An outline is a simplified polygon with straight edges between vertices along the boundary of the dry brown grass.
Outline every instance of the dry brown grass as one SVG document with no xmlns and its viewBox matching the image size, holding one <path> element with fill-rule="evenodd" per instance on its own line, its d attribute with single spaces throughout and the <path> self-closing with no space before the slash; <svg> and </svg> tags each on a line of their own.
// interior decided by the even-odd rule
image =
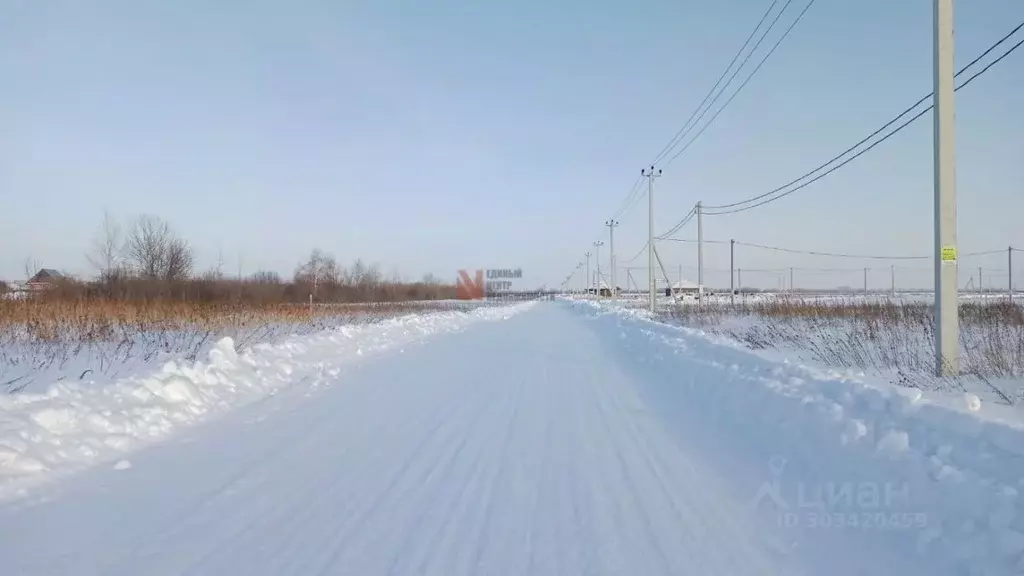
<svg viewBox="0 0 1024 576">
<path fill-rule="evenodd" d="M 935 332 L 932 306 L 925 302 L 910 302 L 892 299 L 807 299 L 780 297 L 773 299 L 739 303 L 735 306 L 722 303 L 699 307 L 692 305 L 673 307 L 663 313 L 670 321 L 728 335 L 754 349 L 797 350 L 806 358 L 822 365 L 859 368 L 877 374 L 895 375 L 894 382 L 901 385 L 927 388 L 963 390 L 963 380 L 934 378 Z M 1008 403 L 1016 403 L 1016 392 L 992 381 L 1002 379 L 1024 378 L 1024 310 L 1019 303 L 995 302 L 962 302 L 959 306 L 960 328 L 961 373 L 982 380 L 992 393 Z"/>
<path fill-rule="evenodd" d="M 0 300 L 0 391 L 17 392 L 32 384 L 42 373 L 49 380 L 82 379 L 88 375 L 114 377 L 130 372 L 131 366 L 167 358 L 182 358 L 194 361 L 220 337 L 230 336 L 240 348 L 271 341 L 292 334 L 305 334 L 344 325 L 368 323 L 413 312 L 464 309 L 480 304 L 471 302 L 433 301 L 350 304 L 317 304 L 313 306 L 281 303 L 258 305 L 239 302 L 210 302 L 174 300 L 138 301 L 98 299 L 48 299 Z"/>
<path fill-rule="evenodd" d="M 113 339 L 126 332 L 148 332 L 201 329 L 215 332 L 260 324 L 322 324 L 325 320 L 358 322 L 378 319 L 426 309 L 442 309 L 452 305 L 444 302 L 426 303 L 406 302 L 345 305 L 319 304 L 312 307 L 292 304 L 255 305 L 226 302 L 197 302 L 165 300 L 148 302 L 104 300 L 56 300 L 27 299 L 23 300 L 0 300 L 0 335 L 21 340 L 54 341 L 66 340 L 105 341 Z"/>
</svg>

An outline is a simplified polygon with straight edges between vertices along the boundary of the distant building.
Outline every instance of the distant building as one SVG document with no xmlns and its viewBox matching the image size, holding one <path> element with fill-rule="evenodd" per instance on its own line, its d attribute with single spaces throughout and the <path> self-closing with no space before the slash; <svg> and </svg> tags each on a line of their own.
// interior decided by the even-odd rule
<svg viewBox="0 0 1024 576">
<path fill-rule="evenodd" d="M 603 297 L 612 297 L 612 292 L 611 288 L 609 284 L 603 280 L 601 280 L 594 285 L 588 288 L 588 294 L 598 294 Z M 615 292 L 622 293 L 621 287 L 619 287 Z"/>
<path fill-rule="evenodd" d="M 674 291 L 676 295 L 695 295 L 698 293 L 699 289 L 698 285 L 687 280 L 680 280 L 672 285 L 671 288 L 666 288 L 665 291 L 666 296 L 671 296 Z M 705 286 L 704 294 L 710 294 L 710 292 Z"/>
<path fill-rule="evenodd" d="M 38 272 L 26 283 L 25 287 L 29 290 L 47 290 L 55 287 L 56 283 L 66 278 L 63 274 L 56 270 L 43 268 Z"/>
</svg>

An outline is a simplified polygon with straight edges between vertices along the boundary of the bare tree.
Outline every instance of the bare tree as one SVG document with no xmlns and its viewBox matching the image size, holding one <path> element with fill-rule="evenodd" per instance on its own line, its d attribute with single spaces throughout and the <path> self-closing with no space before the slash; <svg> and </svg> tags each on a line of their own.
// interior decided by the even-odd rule
<svg viewBox="0 0 1024 576">
<path fill-rule="evenodd" d="M 163 279 L 168 282 L 174 282 L 184 280 L 191 275 L 194 263 L 194 255 L 192 250 L 188 243 L 180 237 L 172 236 L 167 240 L 164 258 Z"/>
<path fill-rule="evenodd" d="M 298 266 L 295 273 L 295 281 L 311 284 L 311 294 L 315 295 L 319 287 L 324 284 L 336 284 L 341 272 L 334 257 L 318 249 L 314 249 L 308 261 Z"/>
<path fill-rule="evenodd" d="M 362 283 L 369 286 L 377 286 L 382 283 L 383 275 L 380 270 L 379 264 L 375 263 L 366 268 L 366 272 L 363 274 Z"/>
<path fill-rule="evenodd" d="M 128 260 L 141 277 L 154 280 L 177 281 L 189 278 L 194 265 L 194 255 L 187 241 L 177 236 L 166 222 L 154 216 L 142 215 L 136 219 L 127 236 L 125 254 Z"/>
<path fill-rule="evenodd" d="M 87 256 L 88 261 L 98 270 L 102 279 L 108 279 L 121 267 L 125 248 L 121 226 L 109 213 L 105 211 L 103 222 L 93 241 L 91 251 Z"/>
<path fill-rule="evenodd" d="M 26 280 L 31 280 L 41 269 L 41 264 L 36 260 L 30 257 L 27 257 L 24 262 L 24 272 Z"/>
<path fill-rule="evenodd" d="M 282 280 L 280 276 L 277 272 L 269 271 L 256 271 L 251 277 L 252 281 L 259 284 L 268 284 L 277 285 L 282 283 Z"/>
<path fill-rule="evenodd" d="M 345 275 L 345 283 L 349 285 L 362 287 L 373 286 L 377 285 L 383 282 L 384 277 L 377 264 L 372 264 L 368 265 L 358 258 Z M 397 270 L 394 275 L 397 277 Z"/>
<path fill-rule="evenodd" d="M 171 232 L 168 224 L 155 216 L 143 215 L 136 219 L 128 235 L 126 243 L 126 255 L 138 275 L 149 279 L 159 279 L 165 266 L 165 260 Z"/>
</svg>

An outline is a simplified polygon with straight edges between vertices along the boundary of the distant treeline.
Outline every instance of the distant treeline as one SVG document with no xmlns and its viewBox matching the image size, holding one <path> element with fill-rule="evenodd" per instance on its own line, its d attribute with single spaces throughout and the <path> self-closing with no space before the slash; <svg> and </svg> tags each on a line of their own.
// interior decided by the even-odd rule
<svg viewBox="0 0 1024 576">
<path fill-rule="evenodd" d="M 222 262 L 205 271 L 196 271 L 194 250 L 186 240 L 175 233 L 168 223 L 157 217 L 145 215 L 137 218 L 126 229 L 107 214 L 87 256 L 97 273 L 93 279 L 81 280 L 66 277 L 53 281 L 48 289 L 33 292 L 34 296 L 47 299 L 98 298 L 117 300 L 139 300 L 162 299 L 198 301 L 237 301 L 258 304 L 291 303 L 326 302 L 335 303 L 451 299 L 455 297 L 455 284 L 443 283 L 429 274 L 419 281 L 404 281 L 396 275 L 386 279 L 375 265 L 368 265 L 359 260 L 347 268 L 341 266 L 331 254 L 315 248 L 307 260 L 297 265 L 292 278 L 287 279 L 272 271 L 258 271 L 245 277 L 230 277 L 224 273 Z M 28 260 L 25 265 L 26 277 L 31 277 L 42 266 Z M 0 286 L 0 293 L 9 290 L 9 286 Z"/>
</svg>

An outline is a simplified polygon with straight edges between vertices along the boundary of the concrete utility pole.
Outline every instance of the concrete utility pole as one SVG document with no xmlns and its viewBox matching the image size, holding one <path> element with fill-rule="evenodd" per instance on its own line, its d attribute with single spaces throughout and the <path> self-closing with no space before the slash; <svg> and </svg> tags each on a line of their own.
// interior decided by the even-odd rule
<svg viewBox="0 0 1024 576">
<path fill-rule="evenodd" d="M 702 214 L 702 204 L 699 200 L 696 205 L 696 211 L 698 231 L 698 306 L 703 304 L 704 281 L 703 278 L 703 237 Z"/>
<path fill-rule="evenodd" d="M 603 241 L 598 240 L 593 243 L 596 249 L 595 254 L 596 271 L 597 275 L 596 282 L 596 293 L 599 300 L 601 297 L 600 285 L 602 280 L 602 277 L 600 269 L 600 247 L 604 245 Z"/>
<path fill-rule="evenodd" d="M 734 254 L 735 240 L 730 238 L 730 301 L 731 305 L 735 305 L 735 263 Z"/>
<path fill-rule="evenodd" d="M 790 269 L 790 292 L 795 292 L 794 277 L 794 269 L 792 266 Z"/>
<path fill-rule="evenodd" d="M 616 260 L 614 246 L 614 228 L 620 224 L 614 220 L 610 220 L 605 223 L 609 228 L 610 265 L 611 269 L 611 286 L 613 302 L 617 302 L 617 279 Z"/>
<path fill-rule="evenodd" d="M 1008 297 L 1010 302 L 1013 303 L 1013 249 L 1011 245 L 1008 249 Z"/>
<path fill-rule="evenodd" d="M 982 279 L 982 266 L 979 266 L 978 269 L 979 275 L 978 284 L 978 288 L 979 294 L 983 292 Z"/>
<path fill-rule="evenodd" d="M 654 203 L 653 199 L 654 189 L 654 179 L 661 176 L 662 170 L 658 168 L 657 173 L 652 165 L 648 170 L 641 170 L 641 175 L 648 178 L 649 221 L 648 261 L 649 289 L 649 308 L 652 315 L 655 311 L 656 303 L 656 284 L 654 263 Z"/>
<path fill-rule="evenodd" d="M 933 127 L 934 149 L 934 243 L 936 371 L 939 376 L 959 374 L 957 258 L 957 213 L 955 180 L 953 0 L 934 0 L 934 34 L 933 41 L 934 72 L 933 81 L 934 94 Z"/>
<path fill-rule="evenodd" d="M 585 281 L 585 293 L 587 297 L 589 297 L 589 293 L 591 278 L 589 265 L 591 253 L 589 252 L 585 252 L 586 261 L 585 270 L 586 274 Z"/>
<path fill-rule="evenodd" d="M 864 290 L 865 296 L 868 292 L 868 268 L 864 267 Z"/>
</svg>

